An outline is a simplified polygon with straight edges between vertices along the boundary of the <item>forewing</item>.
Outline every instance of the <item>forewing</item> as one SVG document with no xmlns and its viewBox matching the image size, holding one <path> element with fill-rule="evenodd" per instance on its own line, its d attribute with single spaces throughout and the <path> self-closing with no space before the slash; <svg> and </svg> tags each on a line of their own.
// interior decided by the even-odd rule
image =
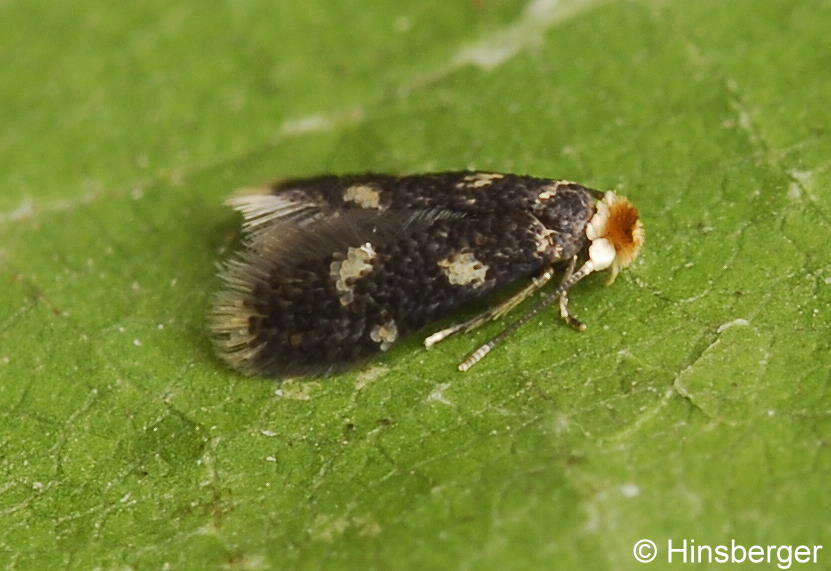
<svg viewBox="0 0 831 571">
<path fill-rule="evenodd" d="M 219 355 L 232 366 L 250 374 L 286 375 L 323 374 L 339 370 L 389 348 L 395 341 L 433 321 L 514 282 L 524 280 L 552 261 L 551 234 L 531 214 L 510 211 L 467 216 L 452 210 L 431 208 L 376 211 L 367 209 L 343 210 L 310 223 L 267 224 L 258 232 L 256 248 L 250 248 L 229 263 L 223 275 L 225 286 L 214 307 L 212 327 Z"/>
<path fill-rule="evenodd" d="M 441 210 L 476 216 L 508 212 L 538 214 L 545 208 L 547 201 L 558 192 L 585 188 L 575 183 L 510 174 L 464 171 L 456 171 L 421 175 L 395 176 L 369 173 L 357 175 L 338 176 L 334 175 L 282 180 L 260 189 L 242 189 L 226 202 L 244 215 L 244 229 L 254 244 L 264 230 L 272 225 L 286 223 L 304 226 L 314 225 L 339 216 L 345 211 L 360 210 L 380 214 L 391 211 Z"/>
</svg>

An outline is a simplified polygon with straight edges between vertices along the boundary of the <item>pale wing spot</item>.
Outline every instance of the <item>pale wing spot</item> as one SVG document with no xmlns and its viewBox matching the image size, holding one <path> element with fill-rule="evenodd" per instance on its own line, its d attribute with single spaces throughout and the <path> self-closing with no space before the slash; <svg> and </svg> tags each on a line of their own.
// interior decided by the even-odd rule
<svg viewBox="0 0 831 571">
<path fill-rule="evenodd" d="M 391 319 L 380 325 L 375 325 L 370 333 L 370 338 L 377 343 L 379 343 L 381 351 L 387 351 L 396 340 L 398 336 L 397 326 L 394 320 Z"/>
<path fill-rule="evenodd" d="M 479 287 L 484 284 L 486 275 L 489 267 L 481 262 L 471 252 L 462 252 L 450 256 L 439 261 L 438 265 L 443 271 L 447 277 L 451 285 L 469 285 L 473 287 Z"/>
<path fill-rule="evenodd" d="M 466 175 L 461 182 L 457 183 L 457 188 L 476 189 L 480 189 L 491 185 L 496 180 L 504 178 L 504 174 L 494 173 L 473 173 L 475 174 Z"/>
<path fill-rule="evenodd" d="M 345 306 L 350 304 L 354 299 L 354 281 L 368 274 L 372 269 L 372 263 L 376 257 L 376 253 L 370 242 L 368 242 L 359 247 L 349 247 L 345 259 L 333 261 L 330 265 L 330 274 L 334 282 L 341 304 Z"/>
<path fill-rule="evenodd" d="M 555 197 L 560 187 L 563 187 L 578 184 L 568 180 L 558 180 L 550 184 L 543 186 L 540 191 L 535 202 L 535 207 L 539 208 L 544 205 L 544 203 Z"/>
<path fill-rule="evenodd" d="M 545 257 L 553 248 L 556 252 L 556 248 L 553 244 L 551 237 L 555 232 L 544 227 L 541 232 L 538 232 L 536 236 L 537 242 L 536 253 L 541 257 Z"/>
<path fill-rule="evenodd" d="M 363 208 L 372 209 L 378 209 L 380 206 L 381 190 L 371 185 L 363 184 L 357 184 L 349 187 L 344 191 L 343 200 L 347 202 L 352 202 Z"/>
<path fill-rule="evenodd" d="M 539 193 L 536 200 L 536 204 L 539 205 L 549 200 L 554 197 L 557 193 L 558 188 L 560 184 L 553 184 L 544 186 Z"/>
</svg>

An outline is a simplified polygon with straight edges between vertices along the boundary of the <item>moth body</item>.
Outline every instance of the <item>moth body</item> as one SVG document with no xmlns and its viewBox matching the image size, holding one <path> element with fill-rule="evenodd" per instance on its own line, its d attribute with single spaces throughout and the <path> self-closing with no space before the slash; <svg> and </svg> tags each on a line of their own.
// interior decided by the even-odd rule
<svg viewBox="0 0 831 571">
<path fill-rule="evenodd" d="M 636 258 L 644 234 L 636 210 L 618 195 L 592 190 L 572 182 L 506 174 L 463 171 L 398 177 L 372 174 L 287 180 L 256 191 L 246 191 L 228 201 L 243 214 L 246 239 L 243 252 L 230 261 L 222 274 L 224 286 L 212 309 L 211 328 L 218 354 L 228 365 L 245 373 L 275 376 L 328 374 L 387 350 L 397 341 L 435 321 L 513 285 L 548 281 L 556 268 L 572 267 L 579 258 L 584 274 L 611 267 L 613 274 Z M 453 327 L 428 337 L 428 347 L 435 342 L 458 331 Z M 568 312 L 561 299 L 561 311 Z"/>
</svg>

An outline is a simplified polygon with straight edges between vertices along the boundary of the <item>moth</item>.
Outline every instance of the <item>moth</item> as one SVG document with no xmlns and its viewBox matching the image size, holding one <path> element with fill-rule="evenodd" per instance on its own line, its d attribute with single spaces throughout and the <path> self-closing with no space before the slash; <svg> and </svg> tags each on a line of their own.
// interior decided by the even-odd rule
<svg viewBox="0 0 831 571">
<path fill-rule="evenodd" d="M 389 349 L 396 341 L 466 306 L 512 286 L 519 291 L 472 318 L 429 335 L 424 342 L 426 349 L 455 334 L 471 331 L 492 320 L 499 319 L 559 274 L 560 284 L 527 313 L 463 360 L 458 368 L 467 371 L 509 335 L 549 305 L 558 304 L 561 317 L 571 326 L 582 331 L 586 326 L 569 312 L 568 293 L 577 282 L 595 271 L 610 270 L 610 282 L 636 259 L 645 238 L 638 211 L 627 199 L 611 191 L 600 192 L 574 182 L 503 173 L 462 171 L 402 176 L 375 174 L 288 179 L 257 189 L 240 191 L 226 202 L 243 214 L 244 248 L 221 269 L 222 288 L 211 310 L 210 330 L 218 356 L 233 368 L 249 375 L 284 376 L 323 375 L 338 371 Z"/>
</svg>

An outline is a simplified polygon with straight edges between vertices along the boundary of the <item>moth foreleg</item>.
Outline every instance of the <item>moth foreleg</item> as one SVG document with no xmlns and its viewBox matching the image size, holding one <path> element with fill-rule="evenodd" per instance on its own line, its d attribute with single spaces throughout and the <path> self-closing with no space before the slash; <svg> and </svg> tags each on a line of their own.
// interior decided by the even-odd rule
<svg viewBox="0 0 831 571">
<path fill-rule="evenodd" d="M 524 288 L 500 304 L 494 306 L 466 321 L 449 327 L 432 334 L 424 340 L 425 348 L 429 349 L 439 342 L 458 333 L 466 333 L 474 330 L 488 322 L 499 319 L 508 313 L 551 280 L 554 274 L 554 267 L 549 267 L 534 279 Z M 571 267 L 573 271 L 573 260 Z"/>
<path fill-rule="evenodd" d="M 587 328 L 586 324 L 574 316 L 570 311 L 568 307 L 569 300 L 568 297 L 568 289 L 564 289 L 559 297 L 559 303 L 560 315 L 567 324 L 579 331 L 583 331 Z M 578 256 L 574 256 L 570 261 L 561 281 L 560 285 L 561 287 L 572 277 Z"/>
<path fill-rule="evenodd" d="M 459 364 L 458 369 L 464 373 L 477 363 L 515 331 L 525 324 L 546 307 L 561 299 L 561 296 L 582 279 L 595 270 L 595 263 L 590 259 L 585 262 L 578 271 L 573 273 L 559 285 L 555 291 L 545 297 L 521 317 L 512 323 L 500 333 L 478 348 Z"/>
</svg>

